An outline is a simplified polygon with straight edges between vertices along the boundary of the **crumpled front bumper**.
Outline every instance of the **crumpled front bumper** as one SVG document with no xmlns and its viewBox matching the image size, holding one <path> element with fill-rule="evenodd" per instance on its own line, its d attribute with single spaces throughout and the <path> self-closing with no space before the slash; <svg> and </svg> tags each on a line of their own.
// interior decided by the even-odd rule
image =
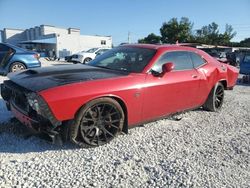
<svg viewBox="0 0 250 188">
<path fill-rule="evenodd" d="M 41 132 L 40 131 L 39 129 L 40 125 L 40 122 L 31 118 L 25 114 L 26 113 L 19 111 L 21 110 L 17 108 L 14 104 L 10 103 L 9 106 L 10 110 L 17 119 L 23 124 L 30 129 L 31 129 L 37 133 Z M 6 104 L 8 104 L 7 102 Z"/>
<path fill-rule="evenodd" d="M 32 92 L 14 83 L 10 80 L 8 80 L 1 84 L 1 94 L 6 103 L 8 110 L 12 111 L 13 114 L 18 120 L 29 128 L 30 128 L 37 132 L 54 133 L 54 132 L 58 126 L 59 127 L 62 123 L 56 119 L 50 110 L 46 102 L 39 96 L 37 96 L 37 99 L 39 103 L 40 108 L 40 112 L 39 113 L 36 111 L 29 105 L 27 97 Z"/>
</svg>

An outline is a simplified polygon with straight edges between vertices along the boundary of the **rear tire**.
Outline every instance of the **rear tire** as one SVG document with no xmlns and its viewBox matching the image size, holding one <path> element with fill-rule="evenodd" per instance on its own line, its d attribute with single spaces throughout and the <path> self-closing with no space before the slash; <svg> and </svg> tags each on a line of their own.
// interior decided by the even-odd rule
<svg viewBox="0 0 250 188">
<path fill-rule="evenodd" d="M 9 72 L 15 72 L 27 69 L 25 65 L 22 63 L 19 62 L 15 62 L 11 64 L 13 65 L 10 66 L 10 68 Z"/>
<path fill-rule="evenodd" d="M 212 89 L 210 92 L 210 93 L 204 105 L 203 106 L 204 109 L 209 111 L 216 112 L 220 110 L 222 106 L 224 99 L 224 87 L 222 83 L 218 82 Z"/>
<path fill-rule="evenodd" d="M 93 147 L 103 145 L 109 142 L 117 136 L 117 134 L 121 132 L 123 128 L 125 116 L 122 108 L 119 103 L 115 100 L 111 98 L 99 98 L 88 103 L 82 107 L 76 116 L 74 123 L 69 127 L 69 132 L 70 140 L 75 144 L 81 147 Z"/>
</svg>

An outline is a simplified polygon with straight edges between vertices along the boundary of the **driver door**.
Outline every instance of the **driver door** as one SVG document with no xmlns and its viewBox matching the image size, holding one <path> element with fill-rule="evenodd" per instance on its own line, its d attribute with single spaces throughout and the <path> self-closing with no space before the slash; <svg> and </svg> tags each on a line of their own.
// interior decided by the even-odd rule
<svg viewBox="0 0 250 188">
<path fill-rule="evenodd" d="M 155 64 L 152 69 L 158 72 L 162 72 L 161 68 L 164 63 L 171 62 L 176 66 L 173 71 L 166 73 L 161 77 L 149 73 L 146 78 L 146 85 L 144 98 L 143 115 L 143 120 L 151 120 L 155 119 L 177 112 L 193 108 L 197 106 L 197 94 L 199 91 L 199 87 L 200 77 L 198 71 L 194 69 L 192 61 L 188 52 L 182 51 L 177 51 L 173 52 L 169 52 L 161 56 L 159 60 Z"/>
</svg>

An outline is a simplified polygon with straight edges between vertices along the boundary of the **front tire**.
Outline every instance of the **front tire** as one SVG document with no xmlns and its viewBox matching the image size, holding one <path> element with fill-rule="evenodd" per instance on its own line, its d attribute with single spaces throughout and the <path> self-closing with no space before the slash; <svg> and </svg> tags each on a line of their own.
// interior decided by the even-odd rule
<svg viewBox="0 0 250 188">
<path fill-rule="evenodd" d="M 207 99 L 207 100 L 203 106 L 204 109 L 209 111 L 216 112 L 220 110 L 223 104 L 224 98 L 224 87 L 222 83 L 218 82 L 213 88 L 210 93 Z"/>
<path fill-rule="evenodd" d="M 19 71 L 27 69 L 26 68 L 26 66 L 22 63 L 18 62 L 14 62 L 10 67 L 9 73 L 10 72 L 15 72 Z"/>
<path fill-rule="evenodd" d="M 86 64 L 92 60 L 91 58 L 85 58 L 83 63 Z"/>
<path fill-rule="evenodd" d="M 118 133 L 122 131 L 124 123 L 124 113 L 122 108 L 119 103 L 115 100 L 111 98 L 99 98 L 88 103 L 84 106 L 82 108 L 78 113 L 72 126 L 70 126 L 70 130 L 69 132 L 71 141 L 81 147 L 91 146 L 91 147 L 103 145 L 109 142 L 116 137 Z"/>
</svg>

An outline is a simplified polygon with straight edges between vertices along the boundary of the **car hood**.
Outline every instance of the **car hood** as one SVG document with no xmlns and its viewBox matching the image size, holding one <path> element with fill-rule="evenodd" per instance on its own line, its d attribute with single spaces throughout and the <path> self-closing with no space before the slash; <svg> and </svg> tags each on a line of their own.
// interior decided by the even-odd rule
<svg viewBox="0 0 250 188">
<path fill-rule="evenodd" d="M 34 91 L 40 91 L 54 87 L 68 84 L 72 83 L 88 81 L 95 80 L 111 78 L 125 76 L 129 73 L 122 72 L 96 67 L 85 65 L 79 64 L 77 65 L 64 65 L 47 67 L 43 68 L 31 69 L 20 72 L 7 74 L 10 80 L 23 87 L 29 90 Z"/>
</svg>

